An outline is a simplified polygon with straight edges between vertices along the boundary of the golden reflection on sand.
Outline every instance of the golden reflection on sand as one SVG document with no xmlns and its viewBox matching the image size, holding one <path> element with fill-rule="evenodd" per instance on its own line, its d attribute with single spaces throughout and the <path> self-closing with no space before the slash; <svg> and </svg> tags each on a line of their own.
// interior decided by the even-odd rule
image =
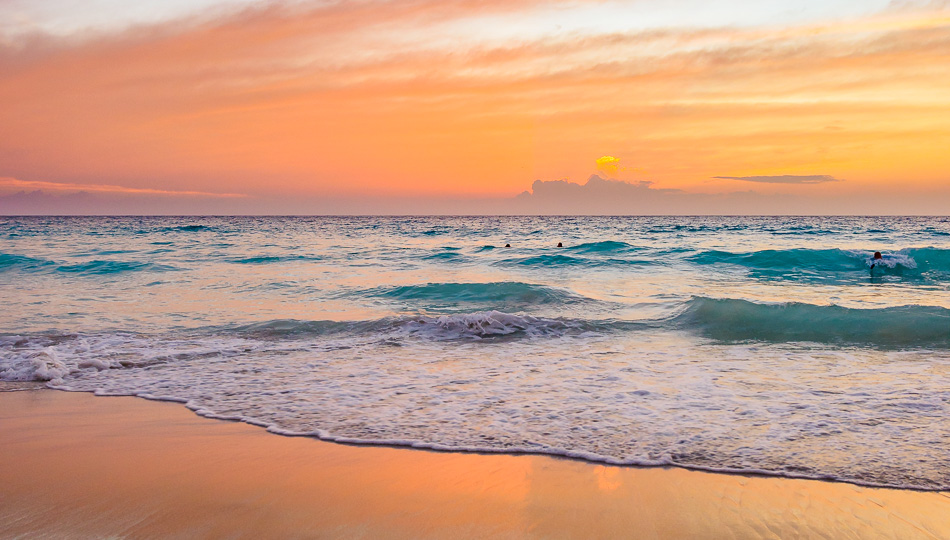
<svg viewBox="0 0 950 540">
<path fill-rule="evenodd" d="M 617 538 L 814 538 L 950 538 L 950 498 L 948 494 L 865 488 L 846 484 L 706 473 L 676 469 L 611 467 L 548 457 L 443 453 L 394 448 L 338 445 L 305 438 L 285 438 L 248 425 L 203 419 L 177 404 L 150 402 L 135 398 L 97 398 L 91 395 L 38 390 L 0 393 L 0 536 L 110 536 L 409 538 Z"/>
</svg>

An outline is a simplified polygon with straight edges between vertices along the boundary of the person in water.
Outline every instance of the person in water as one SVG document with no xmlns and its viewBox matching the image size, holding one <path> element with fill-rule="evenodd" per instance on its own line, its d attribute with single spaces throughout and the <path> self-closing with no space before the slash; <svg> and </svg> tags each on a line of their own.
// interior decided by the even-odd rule
<svg viewBox="0 0 950 540">
<path fill-rule="evenodd" d="M 881 252 L 880 253 L 879 251 L 874 253 L 872 260 L 873 261 L 871 265 L 870 264 L 870 269 L 873 269 L 878 263 L 883 262 L 883 258 Z"/>
<path fill-rule="evenodd" d="M 563 247 L 562 243 L 560 241 L 557 245 L 558 248 Z"/>
</svg>

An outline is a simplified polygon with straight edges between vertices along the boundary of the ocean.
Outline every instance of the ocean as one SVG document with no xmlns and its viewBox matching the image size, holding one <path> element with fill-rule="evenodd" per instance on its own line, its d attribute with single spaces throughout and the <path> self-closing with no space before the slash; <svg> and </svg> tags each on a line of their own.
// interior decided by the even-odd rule
<svg viewBox="0 0 950 540">
<path fill-rule="evenodd" d="M 0 381 L 46 381 L 51 388 L 182 402 L 201 415 L 256 424 L 276 433 L 352 443 L 399 445 L 442 450 L 548 454 L 611 464 L 652 465 L 835 480 L 866 485 L 950 490 L 950 218 L 870 217 L 0 217 Z"/>
</svg>

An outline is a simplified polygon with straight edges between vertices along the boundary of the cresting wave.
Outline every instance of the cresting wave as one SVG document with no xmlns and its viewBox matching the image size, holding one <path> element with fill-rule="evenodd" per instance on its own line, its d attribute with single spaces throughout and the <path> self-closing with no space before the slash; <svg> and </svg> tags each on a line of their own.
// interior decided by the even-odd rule
<svg viewBox="0 0 950 540">
<path fill-rule="evenodd" d="M 355 293 L 352 295 L 375 297 L 432 307 L 469 306 L 487 306 L 491 309 L 501 310 L 522 308 L 528 308 L 539 305 L 564 305 L 585 302 L 593 302 L 593 300 L 576 294 L 571 291 L 548 286 L 517 282 L 501 282 L 479 283 L 433 283 L 392 287 L 381 287 Z"/>
<path fill-rule="evenodd" d="M 950 310 L 936 306 L 904 306 L 874 309 L 860 309 L 797 303 L 763 304 L 745 300 L 694 297 L 677 308 L 675 316 L 649 321 L 597 320 L 574 318 L 550 318 L 491 311 L 435 316 L 402 316 L 360 321 L 322 321 L 276 320 L 243 325 L 198 329 L 182 333 L 184 350 L 160 355 L 145 353 L 153 336 L 120 333 L 92 335 L 56 334 L 0 336 L 0 380 L 55 380 L 87 368 L 108 369 L 135 367 L 194 354 L 207 355 L 240 354 L 249 341 L 259 346 L 293 348 L 295 341 L 332 337 L 352 339 L 354 343 L 388 343 L 396 345 L 407 340 L 434 342 L 461 341 L 499 342 L 566 337 L 582 338 L 629 332 L 682 331 L 724 343 L 745 342 L 782 343 L 803 342 L 888 349 L 950 349 Z M 382 294 L 421 296 L 438 294 L 441 288 L 459 284 L 439 284 L 429 287 L 392 289 Z M 64 343 L 75 349 L 75 354 L 63 357 Z M 515 284 L 530 292 L 535 290 L 524 284 Z"/>
<path fill-rule="evenodd" d="M 722 342 L 753 342 L 776 343 L 807 342 L 846 346 L 863 346 L 888 349 L 901 348 L 925 348 L 950 349 L 950 308 L 913 305 L 868 309 L 796 303 L 763 304 L 741 299 L 719 299 L 695 297 L 674 308 L 673 315 L 661 319 L 632 321 L 612 319 L 550 318 L 508 313 L 496 310 L 436 316 L 404 316 L 352 322 L 278 320 L 218 330 L 257 337 L 308 337 L 338 334 L 355 335 L 372 338 L 410 338 L 436 341 L 513 339 L 597 335 L 636 331 L 681 331 Z M 437 294 L 440 288 L 458 284 L 440 284 L 430 287 L 391 289 L 381 293 L 400 297 L 421 298 Z"/>
<path fill-rule="evenodd" d="M 934 348 L 950 348 L 950 310 L 942 307 L 913 305 L 871 309 L 848 308 L 834 305 L 824 306 L 800 303 L 762 304 L 740 299 L 717 299 L 698 297 L 689 301 L 683 311 L 671 320 L 676 326 L 720 341 L 807 342 L 862 345 L 889 348 L 907 347 Z"/>
<path fill-rule="evenodd" d="M 343 333 L 368 336 L 379 335 L 437 340 L 554 337 L 592 333 L 598 334 L 650 330 L 683 331 L 722 342 L 765 342 L 770 343 L 811 342 L 832 345 L 852 345 L 885 348 L 950 348 L 950 309 L 937 306 L 911 305 L 868 309 L 789 302 L 768 304 L 739 299 L 695 297 L 674 308 L 671 316 L 659 319 L 633 321 L 610 319 L 550 318 L 508 313 L 497 310 L 437 316 L 405 316 L 353 322 L 321 321 L 271 321 L 232 328 L 226 331 L 264 336 L 307 336 Z M 458 284 L 439 284 L 432 287 L 395 288 L 380 293 L 396 297 L 421 298 L 437 294 L 440 288 Z M 556 293 L 552 297 L 555 301 L 561 293 Z"/>
<path fill-rule="evenodd" d="M 99 370 L 141 367 L 173 360 L 207 356 L 232 356 L 263 349 L 270 351 L 293 350 L 303 341 L 329 337 L 348 339 L 346 345 L 330 344 L 330 348 L 349 347 L 355 344 L 382 343 L 397 344 L 400 339 L 413 339 L 436 342 L 458 340 L 495 342 L 523 338 L 581 336 L 609 330 L 612 326 L 608 323 L 580 320 L 543 318 L 492 311 L 456 315 L 389 317 L 377 320 L 351 322 L 279 320 L 229 327 L 215 327 L 180 333 L 179 337 L 141 335 L 125 333 L 95 334 L 43 334 L 35 336 L 0 335 L 0 381 L 61 381 L 64 377 L 91 368 Z M 157 352 L 152 350 L 155 342 L 164 344 Z"/>
<path fill-rule="evenodd" d="M 688 256 L 687 260 L 698 265 L 731 265 L 748 269 L 755 276 L 785 279 L 793 279 L 805 277 L 841 279 L 843 274 L 864 274 L 873 269 L 874 274 L 910 278 L 950 279 L 950 250 L 926 247 L 922 248 L 908 248 L 895 251 L 882 251 L 882 261 L 872 260 L 873 251 L 833 249 L 806 249 L 764 250 L 749 252 L 705 251 Z"/>
<path fill-rule="evenodd" d="M 682 249 L 648 250 L 622 242 L 606 241 L 565 247 L 562 253 L 546 253 L 501 259 L 492 263 L 499 266 L 532 267 L 616 267 L 664 264 L 684 260 L 700 267 L 708 267 L 712 270 L 732 267 L 745 269 L 750 277 L 789 280 L 824 280 L 849 282 L 871 276 L 916 280 L 945 281 L 950 279 L 950 250 L 930 247 L 901 249 L 894 251 L 883 250 L 883 260 L 872 261 L 873 250 L 815 249 L 802 248 L 743 252 L 719 251 L 694 251 Z M 635 252 L 637 258 L 627 258 Z"/>
<path fill-rule="evenodd" d="M 616 328 L 618 323 L 607 321 L 593 321 L 581 319 L 536 317 L 492 310 L 471 313 L 435 316 L 410 316 L 390 317 L 374 320 L 343 322 L 339 321 L 317 321 L 277 320 L 220 329 L 216 331 L 257 338 L 311 338 L 316 336 L 345 335 L 378 340 L 385 340 L 410 338 L 434 341 L 469 340 L 504 340 L 539 337 L 557 337 L 607 331 Z M 628 327 L 637 323 L 620 323 Z"/>
</svg>

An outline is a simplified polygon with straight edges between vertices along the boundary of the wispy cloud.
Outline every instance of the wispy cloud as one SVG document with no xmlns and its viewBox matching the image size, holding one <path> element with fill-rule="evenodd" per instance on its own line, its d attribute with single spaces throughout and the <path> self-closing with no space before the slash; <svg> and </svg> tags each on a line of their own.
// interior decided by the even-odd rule
<svg viewBox="0 0 950 540">
<path fill-rule="evenodd" d="M 610 157 L 601 171 L 613 175 L 618 163 L 633 164 L 658 187 L 697 191 L 709 190 L 706 180 L 722 171 L 831 171 L 848 179 L 815 191 L 923 190 L 946 185 L 950 71 L 950 20 L 938 5 L 840 21 L 761 26 L 623 28 L 575 25 L 567 32 L 555 24 L 591 4 L 608 13 L 614 2 L 467 0 L 351 1 L 347 2 L 283 2 L 106 34 L 63 37 L 31 35 L 0 44 L 0 175 L 180 193 L 246 193 L 254 197 L 314 197 L 511 196 L 533 178 L 585 178 L 592 155 Z M 738 177 L 764 191 L 781 189 L 767 184 L 826 183 L 833 180 Z"/>
<path fill-rule="evenodd" d="M 141 188 L 132 188 L 113 185 L 91 184 L 80 184 L 24 180 L 8 177 L 0 177 L 0 191 L 25 190 L 35 190 L 60 194 L 75 193 L 81 192 L 120 195 L 147 195 L 173 197 L 228 198 L 244 198 L 246 194 L 224 193 L 216 193 L 200 191 L 187 191 Z"/>
<path fill-rule="evenodd" d="M 817 184 L 831 182 L 840 182 L 842 180 L 829 175 L 777 175 L 773 176 L 718 176 L 712 177 L 718 179 L 744 181 L 749 182 L 773 184 Z"/>
</svg>

